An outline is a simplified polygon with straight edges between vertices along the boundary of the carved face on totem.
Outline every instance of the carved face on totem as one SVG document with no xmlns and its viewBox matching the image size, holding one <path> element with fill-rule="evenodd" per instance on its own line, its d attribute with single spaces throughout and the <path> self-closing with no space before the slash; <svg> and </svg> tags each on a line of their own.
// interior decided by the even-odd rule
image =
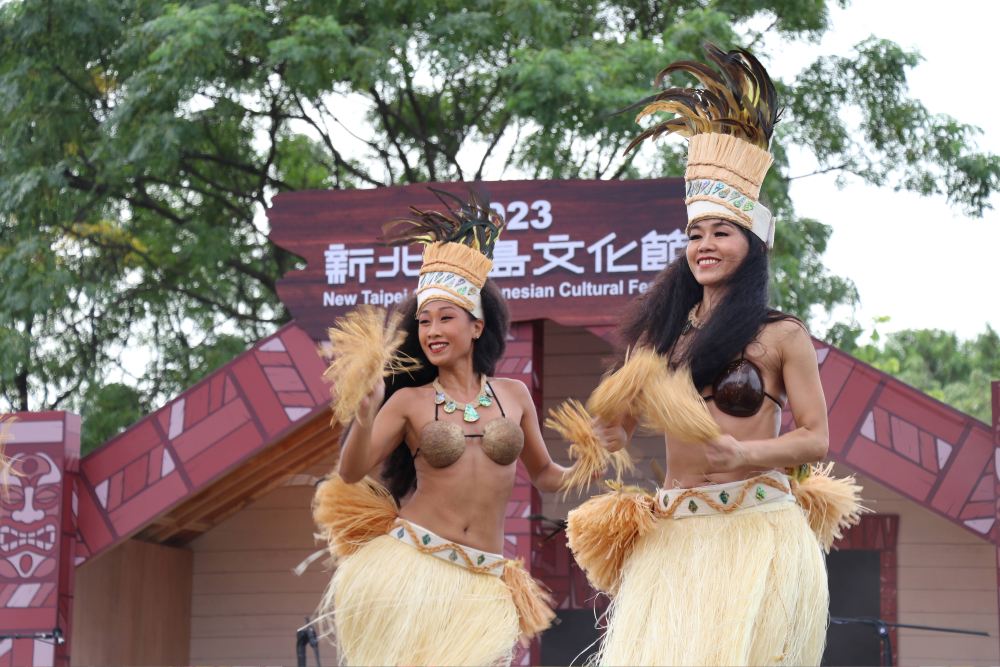
<svg viewBox="0 0 1000 667">
<path fill-rule="evenodd" d="M 40 578 L 52 573 L 57 565 L 56 543 L 59 533 L 60 485 L 62 473 L 56 463 L 44 452 L 15 454 L 11 456 L 12 468 L 22 475 L 11 475 L 9 479 L 9 499 L 0 498 L 0 505 L 3 509 L 0 524 L 0 577 L 11 579 Z"/>
</svg>

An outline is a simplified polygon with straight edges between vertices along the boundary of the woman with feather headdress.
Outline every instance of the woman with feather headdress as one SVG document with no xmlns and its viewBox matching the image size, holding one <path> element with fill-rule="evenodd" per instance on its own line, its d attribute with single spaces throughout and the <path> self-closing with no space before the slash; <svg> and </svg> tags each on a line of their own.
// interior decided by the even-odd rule
<svg viewBox="0 0 1000 667">
<path fill-rule="evenodd" d="M 764 67 L 745 49 L 726 52 L 706 43 L 707 57 L 720 71 L 693 60 L 673 63 L 657 76 L 657 85 L 673 72 L 687 72 L 703 83 L 704 89 L 672 88 L 628 108 L 644 106 L 638 118 L 662 111 L 676 115 L 642 132 L 628 148 L 672 132 L 690 138 L 686 176 L 688 250 L 659 275 L 653 287 L 630 305 L 619 330 L 619 340 L 631 348 L 624 365 L 599 385 L 588 405 L 603 443 L 612 451 L 625 445 L 640 418 L 665 436 L 667 465 L 663 486 L 654 493 L 622 488 L 592 499 L 570 513 L 567 533 L 573 552 L 595 586 L 613 597 L 597 662 L 612 665 L 817 665 L 823 653 L 828 611 L 827 577 L 822 553 L 861 512 L 853 479 L 835 481 L 821 465 L 828 446 L 827 412 L 813 344 L 803 322 L 769 307 L 768 251 L 774 240 L 774 220 L 758 194 L 773 159 L 768 150 L 778 112 L 775 89 Z M 780 436 L 781 410 L 789 401 L 797 429 Z"/>
<path fill-rule="evenodd" d="M 426 242 L 417 290 L 385 323 L 385 312 L 372 308 L 355 310 L 330 331 L 334 359 L 327 374 L 334 384 L 336 418 L 349 428 L 341 449 L 338 473 L 318 487 L 313 515 L 339 564 L 320 608 L 326 633 L 334 635 L 341 658 L 351 665 L 492 665 L 509 663 L 519 636 L 525 640 L 547 628 L 553 616 L 546 594 L 519 563 L 502 557 L 505 510 L 513 488 L 518 458 L 540 491 L 555 491 L 597 476 L 553 463 L 541 435 L 533 399 L 522 382 L 492 377 L 505 348 L 511 316 L 500 291 L 489 278 L 493 249 L 504 223 L 483 192 L 471 187 L 469 203 L 432 188 L 449 209 L 447 213 L 411 209 L 416 217 L 389 222 L 386 231 L 390 246 Z M 381 466 L 385 487 L 367 476 Z M 399 223 L 406 226 L 401 233 L 391 233 Z"/>
</svg>

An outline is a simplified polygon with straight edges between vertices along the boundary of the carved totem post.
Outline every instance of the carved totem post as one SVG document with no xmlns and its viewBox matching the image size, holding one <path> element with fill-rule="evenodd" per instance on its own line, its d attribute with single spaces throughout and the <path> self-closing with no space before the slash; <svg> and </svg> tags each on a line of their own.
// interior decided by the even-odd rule
<svg viewBox="0 0 1000 667">
<path fill-rule="evenodd" d="M 0 667 L 68 665 L 77 533 L 77 505 L 76 482 L 79 463 L 81 419 L 77 414 L 54 412 L 18 413 L 9 433 L 11 437 L 5 448 L 16 474 L 10 476 L 7 496 L 0 495 L 0 635 L 25 635 L 29 638 L 0 640 Z M 62 634 L 64 643 L 32 636 L 55 632 Z"/>
</svg>

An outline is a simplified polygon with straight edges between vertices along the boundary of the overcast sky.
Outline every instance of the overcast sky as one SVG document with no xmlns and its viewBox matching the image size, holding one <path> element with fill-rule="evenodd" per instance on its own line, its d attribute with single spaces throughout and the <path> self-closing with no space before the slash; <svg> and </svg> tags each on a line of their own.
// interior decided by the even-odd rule
<svg viewBox="0 0 1000 667">
<path fill-rule="evenodd" d="M 937 328 L 956 331 L 965 338 L 984 331 L 987 322 L 1000 329 L 1000 213 L 989 210 L 982 219 L 968 219 L 939 196 L 928 198 L 855 184 L 838 191 L 833 174 L 796 180 L 790 191 L 798 213 L 828 223 L 835 229 L 824 262 L 833 273 L 854 279 L 862 300 L 857 320 L 866 325 L 876 316 L 891 316 L 891 322 L 878 328 L 882 332 L 905 328 Z M 779 38 L 766 42 L 769 70 L 776 76 L 790 78 L 821 54 L 848 55 L 852 46 L 872 34 L 920 51 L 926 60 L 910 73 L 911 93 L 935 113 L 946 113 L 983 129 L 979 147 L 1000 155 L 1000 115 L 995 108 L 1000 99 L 990 73 L 1000 16 L 1000 2 L 993 0 L 960 0 L 945 5 L 925 0 L 856 0 L 848 9 L 832 11 L 833 28 L 818 45 L 783 43 Z M 800 158 L 792 162 L 792 175 L 812 171 L 808 161 Z M 993 197 L 993 204 L 1000 209 L 1000 197 Z"/>
</svg>

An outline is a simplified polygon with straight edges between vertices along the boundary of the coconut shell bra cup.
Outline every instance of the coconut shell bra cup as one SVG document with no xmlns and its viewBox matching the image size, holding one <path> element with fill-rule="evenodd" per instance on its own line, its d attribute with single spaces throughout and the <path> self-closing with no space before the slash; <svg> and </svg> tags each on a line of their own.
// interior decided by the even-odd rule
<svg viewBox="0 0 1000 667">
<path fill-rule="evenodd" d="M 467 438 L 481 438 L 482 449 L 490 459 L 500 465 L 508 465 L 515 462 L 520 455 L 524 442 L 524 434 L 518 423 L 511 419 L 506 418 L 502 405 L 487 382 L 488 395 L 495 400 L 503 416 L 486 423 L 481 434 L 466 435 L 458 424 L 439 420 L 440 403 L 435 403 L 435 420 L 423 428 L 419 437 L 419 446 L 414 454 L 414 458 L 422 454 L 429 465 L 435 468 L 443 468 L 451 465 L 461 457 L 465 450 Z"/>
<path fill-rule="evenodd" d="M 741 352 L 741 358 L 732 362 L 725 367 L 716 378 L 712 386 L 713 394 L 702 398 L 706 401 L 713 400 L 720 411 L 728 415 L 741 418 L 755 415 L 763 405 L 765 397 L 769 398 L 782 408 L 782 403 L 764 390 L 763 377 L 758 367 L 752 361 L 745 359 Z"/>
</svg>

